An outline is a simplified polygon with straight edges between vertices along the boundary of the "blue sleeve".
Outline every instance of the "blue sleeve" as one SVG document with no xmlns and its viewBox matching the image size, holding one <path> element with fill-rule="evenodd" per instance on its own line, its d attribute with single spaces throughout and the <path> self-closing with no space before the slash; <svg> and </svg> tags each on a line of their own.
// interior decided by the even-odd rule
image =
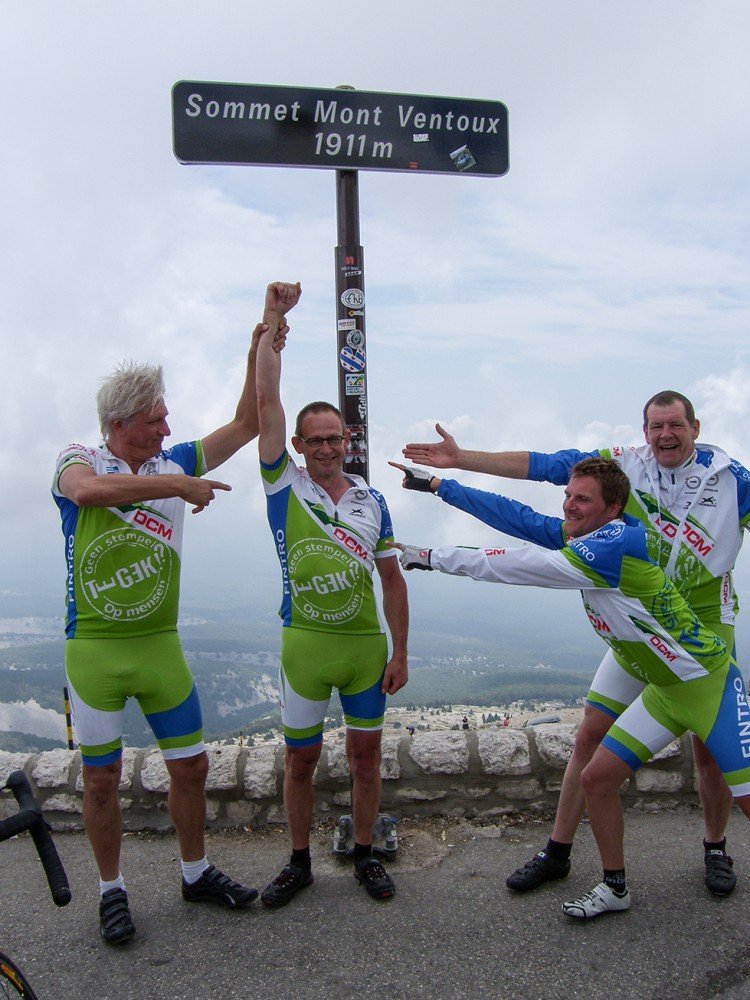
<svg viewBox="0 0 750 1000">
<path fill-rule="evenodd" d="M 568 449 L 549 454 L 534 452 L 529 452 L 529 471 L 526 479 L 542 482 L 547 482 L 557 485 L 567 485 L 571 469 L 579 462 L 586 458 L 593 457 L 599 457 L 599 451 L 583 452 L 573 449 Z"/>
<path fill-rule="evenodd" d="M 741 527 L 747 527 L 750 523 L 750 472 L 736 460 L 731 460 L 730 469 L 736 480 L 738 509 L 739 515 L 739 523 Z"/>
<path fill-rule="evenodd" d="M 462 486 L 454 480 L 443 479 L 436 494 L 447 503 L 472 515 L 486 524 L 514 537 L 539 545 L 545 548 L 558 550 L 564 548 L 563 523 L 561 519 L 540 514 L 524 504 L 497 494 Z"/>
<path fill-rule="evenodd" d="M 370 488 L 370 492 L 379 505 L 381 512 L 381 525 L 379 537 L 380 541 L 384 539 L 390 539 L 394 537 L 394 533 L 391 516 L 384 496 L 375 489 Z"/>
<path fill-rule="evenodd" d="M 175 445 L 161 452 L 163 458 L 174 462 L 180 466 L 186 475 L 199 477 L 202 473 L 201 469 L 202 461 L 202 448 L 199 440 Z"/>
</svg>

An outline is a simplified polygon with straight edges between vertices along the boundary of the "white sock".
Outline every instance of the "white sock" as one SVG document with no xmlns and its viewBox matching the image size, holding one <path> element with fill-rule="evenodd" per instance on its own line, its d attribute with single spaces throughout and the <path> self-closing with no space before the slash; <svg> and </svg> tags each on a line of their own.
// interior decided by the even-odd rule
<svg viewBox="0 0 750 1000">
<path fill-rule="evenodd" d="M 187 862 L 181 859 L 180 863 L 182 871 L 182 876 L 187 884 L 195 884 L 209 866 L 206 856 L 199 860 Z"/>
<path fill-rule="evenodd" d="M 100 895 L 103 896 L 109 889 L 118 888 L 125 890 L 125 882 L 122 873 L 120 872 L 115 880 L 111 881 L 99 880 L 99 885 Z"/>
</svg>

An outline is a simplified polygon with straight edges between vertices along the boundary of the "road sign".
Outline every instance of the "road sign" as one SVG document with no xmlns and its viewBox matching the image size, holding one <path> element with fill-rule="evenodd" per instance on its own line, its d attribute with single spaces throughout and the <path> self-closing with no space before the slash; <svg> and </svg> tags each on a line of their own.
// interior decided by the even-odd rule
<svg viewBox="0 0 750 1000">
<path fill-rule="evenodd" d="M 174 153 L 182 163 L 211 163 L 460 174 L 497 177 L 508 172 L 508 111 L 502 102 L 336 89 L 322 89 L 184 81 L 173 86 L 172 97 Z"/>
</svg>

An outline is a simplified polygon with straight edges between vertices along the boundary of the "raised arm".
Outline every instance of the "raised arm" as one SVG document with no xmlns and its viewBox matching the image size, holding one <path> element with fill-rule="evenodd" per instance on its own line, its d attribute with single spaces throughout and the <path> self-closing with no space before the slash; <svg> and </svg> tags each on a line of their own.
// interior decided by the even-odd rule
<svg viewBox="0 0 750 1000">
<path fill-rule="evenodd" d="M 431 443 L 409 443 L 401 450 L 407 460 L 420 465 L 428 465 L 437 468 L 451 468 L 517 479 L 527 479 L 529 468 L 529 451 L 507 452 L 485 452 L 459 448 L 454 438 L 438 423 L 435 428 L 442 440 Z"/>
<path fill-rule="evenodd" d="M 264 306 L 263 322 L 268 328 L 260 337 L 256 362 L 256 385 L 259 428 L 259 452 L 261 461 L 267 464 L 275 462 L 282 454 L 286 445 L 286 421 L 280 393 L 281 363 L 280 355 L 273 350 L 273 338 L 286 313 L 298 303 L 301 292 L 300 283 L 273 282 L 267 287 Z"/>
<path fill-rule="evenodd" d="M 214 431 L 203 439 L 202 444 L 207 470 L 211 470 L 222 464 L 257 436 L 259 429 L 255 371 L 257 351 L 261 336 L 268 331 L 268 324 L 258 323 L 253 331 L 248 357 L 244 384 L 234 417 L 230 422 Z M 284 347 L 288 326 L 282 316 L 269 339 L 275 352 L 280 352 Z"/>
</svg>

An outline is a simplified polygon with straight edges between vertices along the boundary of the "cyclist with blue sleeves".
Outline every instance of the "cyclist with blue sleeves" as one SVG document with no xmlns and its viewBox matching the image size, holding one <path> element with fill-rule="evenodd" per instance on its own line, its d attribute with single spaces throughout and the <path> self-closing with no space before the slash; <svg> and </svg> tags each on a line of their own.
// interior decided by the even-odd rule
<svg viewBox="0 0 750 1000">
<path fill-rule="evenodd" d="M 445 501 L 476 516 L 493 527 L 536 544 L 516 549 L 419 548 L 397 543 L 404 569 L 429 569 L 499 583 L 580 591 L 590 624 L 642 687 L 640 694 L 616 719 L 580 776 L 585 803 L 603 863 L 603 879 L 593 890 L 562 905 L 565 913 L 580 920 L 629 909 L 630 895 L 625 880 L 622 809 L 618 789 L 644 763 L 686 729 L 697 733 L 713 756 L 741 810 L 750 818 L 750 754 L 745 733 L 748 708 L 744 683 L 725 641 L 700 621 L 669 579 L 650 556 L 644 526 L 623 512 L 631 489 L 627 477 L 613 460 L 591 457 L 580 462 L 572 470 L 563 505 L 564 519 L 546 517 L 512 500 L 436 478 L 428 472 L 403 467 L 406 488 L 434 492 Z"/>
<path fill-rule="evenodd" d="M 437 425 L 440 442 L 407 444 L 403 452 L 407 460 L 420 464 L 565 485 L 574 465 L 585 457 L 612 458 L 628 475 L 632 488 L 624 511 L 644 524 L 649 553 L 674 583 L 701 621 L 733 648 L 737 599 L 731 574 L 750 520 L 750 472 L 715 446 L 698 443 L 700 427 L 691 400 L 675 390 L 665 390 L 650 398 L 643 409 L 644 446 L 634 447 L 613 446 L 586 453 L 572 449 L 549 454 L 525 451 L 486 452 L 461 449 L 453 437 Z M 519 892 L 531 890 L 549 880 L 563 878 L 569 873 L 572 842 L 585 806 L 579 778 L 613 721 L 641 692 L 643 683 L 632 675 L 615 651 L 608 651 L 595 675 L 562 785 L 554 826 L 546 847 L 507 878 L 508 887 Z M 725 831 L 732 803 L 731 794 L 713 758 L 696 736 L 692 737 L 705 825 L 704 852 L 706 886 L 716 895 L 730 894 L 736 883 L 732 860 L 726 853 Z M 747 685 L 747 665 L 739 664 Z"/>
</svg>

